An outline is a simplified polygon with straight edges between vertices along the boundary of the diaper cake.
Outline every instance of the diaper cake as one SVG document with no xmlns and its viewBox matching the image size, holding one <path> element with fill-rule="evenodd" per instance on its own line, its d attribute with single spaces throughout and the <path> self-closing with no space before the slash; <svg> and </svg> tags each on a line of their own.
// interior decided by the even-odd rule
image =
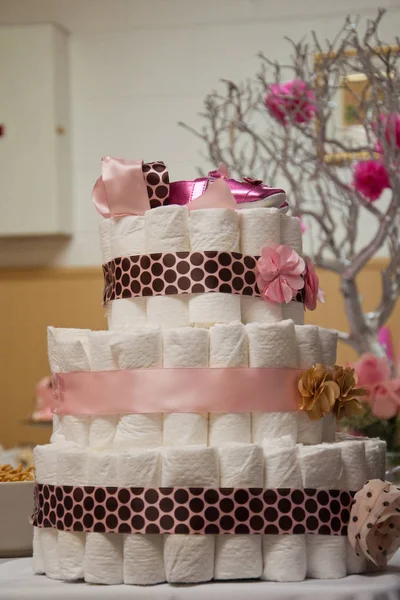
<svg viewBox="0 0 400 600">
<path fill-rule="evenodd" d="M 320 292 L 312 262 L 302 254 L 302 237 L 299 219 L 288 215 L 285 193 L 251 178 L 232 180 L 223 165 L 204 178 L 171 183 L 165 163 L 106 158 L 92 195 L 99 215 L 105 286 L 103 297 L 109 331 L 48 328 L 49 361 L 53 375 L 53 432 L 50 443 L 35 448 L 36 479 L 34 511 L 34 572 L 55 579 L 105 584 L 195 583 L 216 580 L 257 579 L 282 582 L 341 577 L 384 566 L 398 546 L 400 507 L 399 490 L 385 480 L 385 442 L 353 437 L 336 434 L 336 419 L 356 411 L 364 391 L 358 388 L 353 370 L 336 365 L 336 332 L 304 323 L 304 310 L 315 308 Z"/>
</svg>

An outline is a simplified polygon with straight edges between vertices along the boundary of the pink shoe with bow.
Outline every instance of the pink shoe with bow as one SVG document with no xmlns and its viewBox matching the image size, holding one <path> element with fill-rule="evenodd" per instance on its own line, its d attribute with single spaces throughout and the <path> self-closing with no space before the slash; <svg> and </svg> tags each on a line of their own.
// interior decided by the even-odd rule
<svg viewBox="0 0 400 600">
<path fill-rule="evenodd" d="M 241 181 L 229 178 L 227 167 L 222 163 L 218 169 L 210 172 L 207 177 L 198 178 L 194 180 L 171 182 L 170 189 L 169 204 L 186 205 L 203 194 L 212 183 L 221 178 L 227 183 L 239 209 L 262 207 L 276 207 L 283 211 L 288 208 L 285 192 L 281 189 L 277 188 L 272 188 L 262 183 L 262 181 L 246 177 Z"/>
</svg>

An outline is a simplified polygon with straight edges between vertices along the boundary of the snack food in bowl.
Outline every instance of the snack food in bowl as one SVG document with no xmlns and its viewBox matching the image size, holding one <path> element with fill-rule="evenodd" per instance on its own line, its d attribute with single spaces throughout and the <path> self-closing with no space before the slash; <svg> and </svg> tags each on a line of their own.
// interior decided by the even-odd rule
<svg viewBox="0 0 400 600">
<path fill-rule="evenodd" d="M 32 467 L 25 469 L 20 465 L 18 468 L 14 468 L 10 465 L 0 465 L 0 557 L 29 556 L 32 552 L 32 527 L 29 522 L 32 511 L 33 499 L 34 477 L 34 471 Z"/>
</svg>

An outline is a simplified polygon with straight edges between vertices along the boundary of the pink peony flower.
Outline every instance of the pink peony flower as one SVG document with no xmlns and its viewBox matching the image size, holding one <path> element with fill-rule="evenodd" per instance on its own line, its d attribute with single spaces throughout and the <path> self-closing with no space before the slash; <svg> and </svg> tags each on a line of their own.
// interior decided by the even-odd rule
<svg viewBox="0 0 400 600">
<path fill-rule="evenodd" d="M 358 384 L 361 386 L 375 385 L 384 381 L 390 379 L 391 372 L 389 364 L 386 358 L 379 358 L 370 353 L 366 353 L 361 356 L 359 360 L 352 365 L 358 377 Z"/>
<path fill-rule="evenodd" d="M 273 117 L 283 125 L 289 120 L 293 120 L 297 123 L 304 123 L 310 121 L 313 117 L 316 111 L 315 100 L 316 100 L 314 91 L 310 89 L 307 83 L 301 79 L 296 79 L 285 83 L 271 84 L 268 92 L 265 98 L 265 106 Z"/>
<path fill-rule="evenodd" d="M 301 275 L 305 272 L 305 262 L 292 248 L 286 245 L 280 245 L 275 248 L 267 247 L 262 250 L 262 254 L 257 263 L 259 274 L 257 281 L 257 285 L 265 300 L 276 303 L 289 303 L 300 289 L 304 288 L 304 280 Z"/>
<path fill-rule="evenodd" d="M 315 310 L 317 305 L 317 300 L 324 302 L 325 298 L 324 292 L 319 289 L 319 278 L 314 269 L 314 265 L 310 258 L 306 257 L 305 262 L 306 268 L 304 274 L 304 303 L 305 307 L 309 310 Z"/>
<path fill-rule="evenodd" d="M 389 419 L 397 415 L 400 407 L 400 397 L 396 394 L 393 386 L 393 382 L 389 380 L 374 385 L 369 389 L 368 403 L 371 407 L 372 414 L 381 419 Z"/>
<path fill-rule="evenodd" d="M 381 195 L 384 189 L 391 187 L 387 171 L 383 164 L 374 160 L 367 160 L 356 163 L 353 176 L 354 178 L 354 187 L 364 196 L 370 200 L 373 201 L 377 200 Z"/>
</svg>

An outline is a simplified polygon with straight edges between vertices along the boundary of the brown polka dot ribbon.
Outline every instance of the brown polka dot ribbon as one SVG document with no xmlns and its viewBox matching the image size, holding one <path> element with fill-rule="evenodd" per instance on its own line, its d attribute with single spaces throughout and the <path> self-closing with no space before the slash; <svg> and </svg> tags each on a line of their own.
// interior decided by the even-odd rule
<svg viewBox="0 0 400 600">
<path fill-rule="evenodd" d="M 69 486 L 52 485 L 37 483 L 35 487 L 35 502 L 32 523 L 38 527 L 52 527 L 60 530 L 110 533 L 141 534 L 297 534 L 347 535 L 351 503 L 355 492 L 337 490 L 293 489 L 171 487 L 167 488 L 135 488 L 113 487 Z"/>
<path fill-rule="evenodd" d="M 362 489 L 355 494 L 349 525 L 349 539 L 352 546 L 358 556 L 362 555 L 378 566 L 386 567 L 387 562 L 400 546 L 400 486 L 386 481 L 375 479 L 367 482 Z"/>
<path fill-rule="evenodd" d="M 205 251 L 197 252 L 156 253 L 116 258 L 103 265 L 103 272 L 105 281 L 104 296 L 104 303 L 117 299 L 133 297 L 178 294 L 191 294 L 213 292 L 236 294 L 261 297 L 256 281 L 257 276 L 256 269 L 258 257 L 231 252 Z M 295 300 L 302 301 L 302 289 Z"/>
<path fill-rule="evenodd" d="M 169 176 L 168 170 L 166 164 L 160 160 L 155 162 L 145 163 L 142 164 L 142 171 L 146 186 L 151 208 L 155 208 L 163 205 L 168 204 L 170 187 Z"/>
</svg>

